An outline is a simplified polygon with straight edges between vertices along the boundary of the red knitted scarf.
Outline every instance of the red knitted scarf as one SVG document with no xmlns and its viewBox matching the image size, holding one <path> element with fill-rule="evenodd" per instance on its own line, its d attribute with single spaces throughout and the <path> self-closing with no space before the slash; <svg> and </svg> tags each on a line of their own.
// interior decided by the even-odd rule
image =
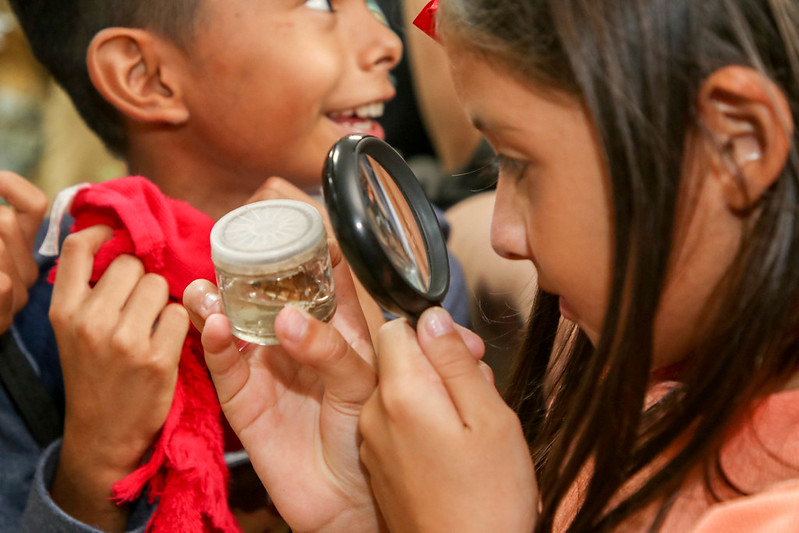
<svg viewBox="0 0 799 533">
<path fill-rule="evenodd" d="M 183 346 L 174 400 L 162 431 L 147 462 L 113 486 L 115 499 L 120 503 L 135 500 L 149 482 L 149 501 L 159 500 L 158 507 L 148 525 L 148 531 L 196 533 L 202 531 L 239 532 L 239 528 L 227 504 L 228 471 L 224 461 L 224 444 L 221 408 L 205 363 L 199 332 L 192 327 Z M 161 274 L 169 283 L 171 300 L 181 302 L 184 289 L 193 280 L 202 278 L 213 281 L 215 277 L 210 254 L 210 232 L 214 220 L 186 203 L 168 198 L 150 181 L 141 177 L 128 177 L 93 185 L 79 191 L 72 202 L 71 214 L 75 217 L 74 232 L 101 223 L 114 229 L 112 239 L 103 245 L 96 257 L 91 282 L 95 283 L 114 259 L 121 254 L 132 254 L 141 260 L 147 272 Z"/>
</svg>

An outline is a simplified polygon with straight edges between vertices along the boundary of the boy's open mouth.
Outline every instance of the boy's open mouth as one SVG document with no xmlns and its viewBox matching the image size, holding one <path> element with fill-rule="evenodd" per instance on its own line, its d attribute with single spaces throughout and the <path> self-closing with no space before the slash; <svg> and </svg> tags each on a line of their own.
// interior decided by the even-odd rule
<svg viewBox="0 0 799 533">
<path fill-rule="evenodd" d="M 346 130 L 343 134 L 356 133 L 361 133 L 375 136 L 380 138 L 384 138 L 385 134 L 380 124 L 375 120 L 383 115 L 385 105 L 381 102 L 377 102 L 350 109 L 328 113 L 329 118 L 340 125 Z"/>
</svg>

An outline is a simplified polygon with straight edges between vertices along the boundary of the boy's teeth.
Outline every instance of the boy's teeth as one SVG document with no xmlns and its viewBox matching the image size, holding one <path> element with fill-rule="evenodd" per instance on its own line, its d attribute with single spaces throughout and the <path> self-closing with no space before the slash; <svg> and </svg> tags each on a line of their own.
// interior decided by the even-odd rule
<svg viewBox="0 0 799 533">
<path fill-rule="evenodd" d="M 357 107 L 357 108 L 344 111 L 332 113 L 331 116 L 334 118 L 351 118 L 355 117 L 362 118 L 373 118 L 382 117 L 384 110 L 384 103 L 373 103 Z"/>
<path fill-rule="evenodd" d="M 380 103 L 373 103 L 367 105 L 361 106 L 355 109 L 355 113 L 358 117 L 363 118 L 374 118 L 382 116 L 384 108 L 384 104 Z"/>
</svg>

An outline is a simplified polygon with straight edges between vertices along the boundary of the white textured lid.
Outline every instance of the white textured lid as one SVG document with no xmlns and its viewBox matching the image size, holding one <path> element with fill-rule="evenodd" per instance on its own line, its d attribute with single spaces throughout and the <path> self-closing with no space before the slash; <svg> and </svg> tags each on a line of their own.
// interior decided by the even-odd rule
<svg viewBox="0 0 799 533">
<path fill-rule="evenodd" d="M 291 200 L 267 200 L 246 205 L 231 211 L 217 221 L 211 232 L 211 252 L 215 265 L 223 269 L 242 273 L 273 272 L 308 260 L 313 252 L 326 238 L 322 217 L 314 207 L 303 202 Z"/>
</svg>

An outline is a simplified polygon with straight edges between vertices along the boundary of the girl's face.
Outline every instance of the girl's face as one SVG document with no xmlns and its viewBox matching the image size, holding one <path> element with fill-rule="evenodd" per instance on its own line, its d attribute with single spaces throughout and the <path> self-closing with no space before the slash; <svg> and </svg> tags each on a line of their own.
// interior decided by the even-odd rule
<svg viewBox="0 0 799 533">
<path fill-rule="evenodd" d="M 541 90 L 519 81 L 471 54 L 448 49 L 455 86 L 465 110 L 499 155 L 500 172 L 491 231 L 492 245 L 505 258 L 531 260 L 537 269 L 539 286 L 546 291 L 560 296 L 560 308 L 564 317 L 577 323 L 595 345 L 602 329 L 609 292 L 613 254 L 613 229 L 610 211 L 609 181 L 592 125 L 580 103 L 565 95 Z M 712 180 L 701 180 L 703 185 L 694 191 L 692 216 L 679 218 L 686 222 L 678 231 L 681 252 L 670 267 L 668 279 L 655 324 L 655 367 L 677 362 L 695 337 L 692 329 L 700 317 L 701 308 L 733 254 L 739 233 Z"/>
<path fill-rule="evenodd" d="M 595 343 L 600 333 L 607 298 L 612 239 L 603 167 L 590 126 L 580 105 L 564 97 L 535 91 L 467 53 L 450 54 L 454 83 L 465 110 L 498 154 L 500 170 L 491 234 L 492 245 L 501 256 L 512 259 L 530 259 L 537 269 L 539 286 L 546 291 L 560 296 L 560 307 L 565 318 L 575 321 Z"/>
</svg>

